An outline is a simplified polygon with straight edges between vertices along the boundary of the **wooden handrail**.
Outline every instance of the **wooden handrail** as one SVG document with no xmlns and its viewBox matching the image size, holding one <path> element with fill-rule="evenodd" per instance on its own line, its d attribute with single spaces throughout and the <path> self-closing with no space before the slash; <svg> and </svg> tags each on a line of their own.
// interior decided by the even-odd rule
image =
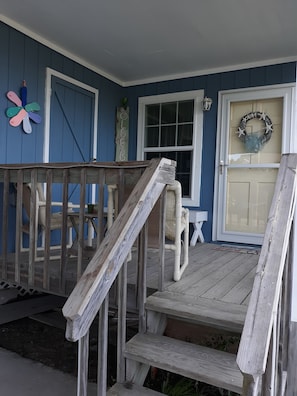
<svg viewBox="0 0 297 396">
<path fill-rule="evenodd" d="M 31 183 L 32 170 L 37 172 L 37 182 L 46 182 L 46 175 L 49 170 L 53 170 L 53 176 L 52 183 L 63 183 L 63 172 L 68 171 L 71 183 L 79 183 L 81 171 L 85 169 L 87 170 L 87 177 L 86 181 L 88 184 L 97 182 L 98 169 L 109 170 L 107 169 L 113 170 L 117 169 L 121 170 L 125 169 L 127 174 L 131 168 L 131 175 L 137 168 L 144 169 L 149 165 L 150 161 L 131 161 L 127 162 L 101 162 L 79 163 L 73 163 L 69 162 L 61 163 L 39 163 L 17 164 L 0 164 L 0 181 L 4 181 L 8 171 L 9 173 L 9 183 L 18 183 L 18 174 L 22 172 L 22 183 Z M 114 184 L 117 180 L 113 171 L 106 175 L 106 184 Z"/>
<path fill-rule="evenodd" d="M 63 308 L 63 313 L 67 321 L 66 338 L 72 341 L 78 340 L 85 336 L 89 328 L 100 308 L 123 264 L 135 240 L 145 223 L 153 207 L 167 184 L 172 184 L 175 177 L 175 162 L 163 158 L 160 160 L 152 160 L 141 177 L 117 218 L 115 220 L 103 241 L 65 304 Z"/>
<path fill-rule="evenodd" d="M 281 163 L 276 183 L 275 190 L 260 256 L 246 318 L 237 357 L 237 362 L 240 369 L 244 375 L 248 378 L 247 382 L 252 382 L 257 383 L 259 379 L 265 372 L 267 359 L 271 338 L 273 324 L 277 313 L 280 297 L 283 273 L 288 249 L 289 240 L 295 208 L 296 194 L 296 180 L 297 158 L 297 154 L 287 154 L 282 156 Z"/>
</svg>

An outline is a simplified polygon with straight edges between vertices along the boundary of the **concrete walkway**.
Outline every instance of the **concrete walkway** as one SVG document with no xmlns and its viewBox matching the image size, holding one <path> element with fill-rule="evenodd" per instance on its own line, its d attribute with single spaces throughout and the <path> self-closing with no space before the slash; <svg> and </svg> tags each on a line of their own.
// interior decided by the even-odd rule
<svg viewBox="0 0 297 396">
<path fill-rule="evenodd" d="M 76 396 L 76 379 L 72 376 L 46 366 L 38 362 L 23 358 L 13 352 L 0 348 L 0 395 L 27 396 Z M 90 384 L 88 388 L 88 396 L 96 396 L 96 384 Z"/>
</svg>

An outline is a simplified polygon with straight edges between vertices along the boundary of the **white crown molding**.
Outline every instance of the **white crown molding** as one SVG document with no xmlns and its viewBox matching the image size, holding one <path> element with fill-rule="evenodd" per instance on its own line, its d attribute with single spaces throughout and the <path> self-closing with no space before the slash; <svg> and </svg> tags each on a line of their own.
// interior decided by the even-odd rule
<svg viewBox="0 0 297 396">
<path fill-rule="evenodd" d="M 195 77 L 233 71 L 237 71 L 245 69 L 267 66 L 291 62 L 297 62 L 297 55 L 292 57 L 280 58 L 250 63 L 246 63 L 233 65 L 229 65 L 221 67 L 215 68 L 206 69 L 172 75 L 154 77 L 140 80 L 131 81 L 123 82 L 122 84 L 124 87 L 133 86 L 152 83 L 161 82 L 179 79 Z"/>
<path fill-rule="evenodd" d="M 0 15 L 0 21 L 8 25 L 31 38 L 42 44 L 74 61 L 87 68 L 119 85 L 123 86 L 123 83 L 114 76 L 109 74 L 93 65 L 87 62 L 83 59 L 70 52 L 63 48 L 53 43 L 20 24 L 1 14 Z"/>
<path fill-rule="evenodd" d="M 181 79 L 213 74 L 260 67 L 297 61 L 297 56 L 282 58 L 272 59 L 256 62 L 231 65 L 227 65 L 222 67 L 199 70 L 194 70 L 190 72 L 168 75 L 158 76 L 136 80 L 127 81 L 123 81 L 114 76 L 87 62 L 81 58 L 61 47 L 53 43 L 22 25 L 1 14 L 0 15 L 0 21 L 1 21 L 24 34 L 55 51 L 82 65 L 98 74 L 123 87 L 128 87 L 147 84 Z"/>
</svg>

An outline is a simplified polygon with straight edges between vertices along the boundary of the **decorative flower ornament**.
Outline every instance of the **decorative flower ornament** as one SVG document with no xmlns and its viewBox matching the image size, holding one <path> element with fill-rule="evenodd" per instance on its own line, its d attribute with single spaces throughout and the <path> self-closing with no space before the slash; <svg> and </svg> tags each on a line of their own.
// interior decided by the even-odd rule
<svg viewBox="0 0 297 396">
<path fill-rule="evenodd" d="M 20 99 L 15 92 L 11 91 L 7 92 L 7 98 L 17 106 L 9 107 L 6 111 L 6 115 L 10 118 L 9 122 L 11 126 L 16 127 L 22 123 L 23 123 L 23 129 L 25 133 L 30 134 L 32 131 L 32 129 L 29 118 L 36 123 L 40 123 L 41 119 L 40 115 L 36 114 L 35 111 L 39 111 L 40 107 L 38 103 L 34 102 L 27 104 L 27 92 L 26 81 L 24 80 L 20 91 L 21 95 Z"/>
<path fill-rule="evenodd" d="M 251 112 L 245 115 L 241 120 L 237 131 L 239 139 L 245 144 L 246 150 L 248 152 L 253 152 L 257 153 L 262 149 L 264 144 L 270 140 L 273 130 L 273 125 L 271 120 L 269 116 L 262 112 L 256 111 L 255 112 Z M 265 130 L 263 134 L 259 132 L 252 133 L 247 135 L 246 128 L 247 122 L 256 118 L 263 121 L 265 125 Z"/>
</svg>

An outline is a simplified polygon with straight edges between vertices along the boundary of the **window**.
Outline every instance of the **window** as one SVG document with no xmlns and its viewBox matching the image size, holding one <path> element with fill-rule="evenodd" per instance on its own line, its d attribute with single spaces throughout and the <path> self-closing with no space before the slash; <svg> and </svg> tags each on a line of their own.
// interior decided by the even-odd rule
<svg viewBox="0 0 297 396">
<path fill-rule="evenodd" d="M 202 91 L 195 91 L 145 97 L 139 98 L 138 133 L 138 151 L 137 158 L 140 160 L 158 157 L 164 157 L 175 160 L 177 164 L 176 171 L 176 179 L 180 181 L 182 185 L 183 197 L 183 205 L 190 206 L 199 206 L 200 196 L 201 163 L 202 141 L 202 126 L 203 122 L 202 101 L 204 92 Z"/>
</svg>

